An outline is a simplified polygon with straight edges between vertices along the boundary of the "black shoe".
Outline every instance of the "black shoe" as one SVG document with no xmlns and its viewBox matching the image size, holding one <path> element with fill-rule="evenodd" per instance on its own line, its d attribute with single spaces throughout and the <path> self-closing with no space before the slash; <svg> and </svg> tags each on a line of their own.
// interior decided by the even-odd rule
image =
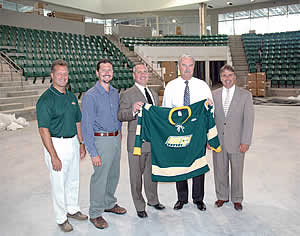
<svg viewBox="0 0 300 236">
<path fill-rule="evenodd" d="M 146 212 L 147 211 L 137 211 L 137 213 L 138 217 L 143 218 L 149 217 L 148 216 Z"/>
<path fill-rule="evenodd" d="M 194 201 L 194 204 L 196 204 L 198 209 L 201 211 L 206 211 L 206 206 L 204 202 L 202 201 Z"/>
<path fill-rule="evenodd" d="M 188 201 L 182 201 L 178 200 L 174 206 L 174 210 L 179 210 L 183 208 L 183 205 L 188 203 Z"/>
<path fill-rule="evenodd" d="M 152 204 L 147 203 L 148 206 L 151 206 L 158 210 L 162 210 L 165 209 L 165 206 L 159 203 L 155 205 L 150 205 Z"/>
<path fill-rule="evenodd" d="M 234 209 L 238 211 L 242 211 L 243 208 L 241 203 L 234 203 Z"/>
</svg>

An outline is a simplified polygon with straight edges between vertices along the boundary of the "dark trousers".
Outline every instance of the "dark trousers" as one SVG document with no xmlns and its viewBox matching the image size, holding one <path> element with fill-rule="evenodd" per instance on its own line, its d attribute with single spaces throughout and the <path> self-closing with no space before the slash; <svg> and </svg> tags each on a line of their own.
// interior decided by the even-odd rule
<svg viewBox="0 0 300 236">
<path fill-rule="evenodd" d="M 198 201 L 202 201 L 204 197 L 204 188 L 205 174 L 202 174 L 202 175 L 195 177 L 193 177 L 192 182 L 193 182 L 192 193 L 192 197 L 194 202 Z M 176 186 L 178 198 L 178 200 L 187 202 L 188 200 L 188 184 L 187 180 L 183 181 L 176 182 Z"/>
</svg>

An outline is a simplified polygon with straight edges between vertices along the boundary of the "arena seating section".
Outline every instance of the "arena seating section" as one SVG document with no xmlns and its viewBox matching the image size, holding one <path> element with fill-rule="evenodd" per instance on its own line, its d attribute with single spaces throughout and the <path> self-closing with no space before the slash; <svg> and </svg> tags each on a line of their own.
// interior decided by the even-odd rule
<svg viewBox="0 0 300 236">
<path fill-rule="evenodd" d="M 267 80 L 271 81 L 271 87 L 294 87 L 300 85 L 300 31 L 295 31 L 293 32 L 272 33 L 266 34 L 246 34 L 242 35 L 242 38 L 245 52 L 247 57 L 250 73 L 261 72 L 265 72 Z"/>
<path fill-rule="evenodd" d="M 32 77 L 34 83 L 41 77 L 43 81 L 50 76 L 50 68 L 53 60 L 62 59 L 68 62 L 69 66 L 69 89 L 75 93 L 81 93 L 93 86 L 98 79 L 95 73 L 96 69 L 96 65 L 100 58 L 105 58 L 109 59 L 113 62 L 114 68 L 114 78 L 111 85 L 118 89 L 131 87 L 134 83 L 132 76 L 133 63 L 112 43 L 104 36 L 88 36 L 77 34 L 65 33 L 23 28 L 1 25 L 0 28 L 0 50 L 4 52 L 18 65 L 23 69 L 24 75 L 26 80 Z"/>
<path fill-rule="evenodd" d="M 167 36 L 157 37 L 146 38 L 128 37 L 122 37 L 120 38 L 120 42 L 122 43 L 132 51 L 134 51 L 134 45 L 149 46 L 226 46 L 228 41 L 228 36 L 226 35 L 207 35 L 200 37 L 201 36 L 177 35 L 165 35 Z"/>
</svg>

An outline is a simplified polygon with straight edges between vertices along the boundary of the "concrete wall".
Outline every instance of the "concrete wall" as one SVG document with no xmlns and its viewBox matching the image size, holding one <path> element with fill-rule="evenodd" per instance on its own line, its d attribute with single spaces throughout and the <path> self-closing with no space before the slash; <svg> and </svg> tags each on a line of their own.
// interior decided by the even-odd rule
<svg viewBox="0 0 300 236">
<path fill-rule="evenodd" d="M 85 34 L 88 35 L 104 35 L 104 25 L 102 24 L 86 23 L 85 24 Z"/>
<path fill-rule="evenodd" d="M 116 25 L 118 26 L 114 26 L 113 29 L 114 34 L 116 34 L 121 37 L 152 37 L 152 31 L 151 27 L 138 26 L 126 25 Z"/>
<path fill-rule="evenodd" d="M 178 61 L 179 57 L 183 54 L 188 54 L 194 57 L 196 61 L 228 61 L 228 46 L 220 47 L 221 46 L 216 47 L 210 46 L 212 47 L 163 47 L 141 46 L 135 46 L 135 50 L 137 53 L 141 53 L 152 59 L 152 61 Z"/>
<path fill-rule="evenodd" d="M 67 20 L 55 18 L 46 17 L 37 15 L 22 13 L 8 10 L 4 9 L 0 9 L 0 20 L 1 24 L 19 27 L 29 28 L 41 30 L 46 30 L 51 31 L 72 33 L 76 34 L 99 35 L 104 34 L 104 25 L 85 23 Z"/>
</svg>

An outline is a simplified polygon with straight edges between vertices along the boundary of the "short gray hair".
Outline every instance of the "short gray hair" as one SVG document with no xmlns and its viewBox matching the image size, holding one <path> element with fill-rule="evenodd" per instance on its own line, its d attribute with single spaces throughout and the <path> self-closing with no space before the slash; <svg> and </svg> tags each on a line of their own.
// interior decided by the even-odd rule
<svg viewBox="0 0 300 236">
<path fill-rule="evenodd" d="M 145 66 L 145 67 L 148 73 L 148 69 L 147 66 L 143 63 L 139 63 L 137 64 L 133 67 L 133 73 L 137 72 L 136 71 L 136 66 L 142 65 Z"/>
<path fill-rule="evenodd" d="M 193 62 L 194 66 L 195 65 L 195 61 L 194 57 L 188 54 L 185 54 L 181 55 L 178 61 L 178 65 L 180 65 L 182 59 L 187 58 L 192 58 Z"/>
<path fill-rule="evenodd" d="M 51 73 L 54 73 L 55 71 L 55 67 L 58 66 L 64 66 L 68 68 L 68 66 L 67 62 L 61 59 L 59 59 L 54 61 L 53 60 L 51 67 Z"/>
</svg>

